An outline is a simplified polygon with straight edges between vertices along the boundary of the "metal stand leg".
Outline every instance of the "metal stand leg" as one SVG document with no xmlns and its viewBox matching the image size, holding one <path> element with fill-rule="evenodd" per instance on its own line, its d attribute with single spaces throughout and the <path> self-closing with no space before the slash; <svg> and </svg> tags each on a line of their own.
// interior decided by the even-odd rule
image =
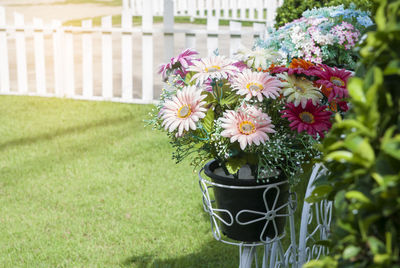
<svg viewBox="0 0 400 268">
<path fill-rule="evenodd" d="M 251 268 L 254 257 L 255 259 L 256 246 L 241 246 L 239 247 L 240 253 L 240 259 L 239 268 Z"/>
<path fill-rule="evenodd" d="M 266 268 L 268 263 L 268 260 L 270 255 L 271 247 L 271 243 L 270 245 L 269 243 L 264 245 L 264 254 L 263 259 L 262 268 Z"/>
</svg>

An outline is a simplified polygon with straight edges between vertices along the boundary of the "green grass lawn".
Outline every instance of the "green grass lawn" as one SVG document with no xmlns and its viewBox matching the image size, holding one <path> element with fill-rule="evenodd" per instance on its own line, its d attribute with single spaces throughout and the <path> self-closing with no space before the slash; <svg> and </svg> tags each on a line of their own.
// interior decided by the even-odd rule
<svg viewBox="0 0 400 268">
<path fill-rule="evenodd" d="M 237 248 L 214 241 L 210 232 L 209 221 L 201 208 L 201 193 L 198 187 L 197 177 L 192 168 L 185 164 L 175 165 L 170 156 L 171 150 L 165 134 L 144 127 L 143 120 L 151 110 L 151 106 L 26 97 L 0 96 L 0 267 L 107 267 L 118 266 L 143 267 L 235 267 L 237 260 Z"/>
<path fill-rule="evenodd" d="M 187 163 L 176 165 L 171 158 L 172 149 L 165 134 L 144 126 L 144 121 L 153 106 L 32 97 L 0 96 L 0 267 L 199 267 L 238 267 L 238 247 L 223 244 L 214 240 L 211 234 L 209 219 L 202 209 L 201 194 L 198 185 L 197 175 Z"/>
</svg>

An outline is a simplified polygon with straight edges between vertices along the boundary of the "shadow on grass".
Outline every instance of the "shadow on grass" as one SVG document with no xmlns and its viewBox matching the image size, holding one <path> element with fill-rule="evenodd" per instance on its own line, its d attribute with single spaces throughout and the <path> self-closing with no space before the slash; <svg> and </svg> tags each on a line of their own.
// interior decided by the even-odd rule
<svg viewBox="0 0 400 268">
<path fill-rule="evenodd" d="M 0 144 L 0 151 L 8 148 L 14 146 L 19 146 L 32 144 L 38 142 L 54 139 L 54 138 L 74 133 L 80 132 L 84 132 L 93 128 L 103 127 L 107 126 L 116 125 L 127 122 L 134 119 L 130 114 L 129 116 L 126 116 L 108 119 L 100 120 L 98 121 L 66 128 L 58 129 L 50 133 L 45 133 L 34 136 L 29 137 L 25 137 L 19 138 L 5 142 Z"/>
<path fill-rule="evenodd" d="M 132 256 L 123 261 L 122 265 L 125 267 L 138 267 L 167 268 L 185 268 L 189 267 L 204 268 L 216 268 L 214 267 L 223 268 L 238 267 L 239 252 L 237 246 L 227 245 L 215 240 L 208 240 L 198 252 L 174 258 L 164 259 L 149 254 L 145 254 L 136 256 Z"/>
</svg>

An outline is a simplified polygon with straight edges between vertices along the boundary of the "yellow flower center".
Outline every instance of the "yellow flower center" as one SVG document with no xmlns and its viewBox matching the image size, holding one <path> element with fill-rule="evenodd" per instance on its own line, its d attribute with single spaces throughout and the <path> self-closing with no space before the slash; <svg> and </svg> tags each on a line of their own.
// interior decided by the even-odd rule
<svg viewBox="0 0 400 268">
<path fill-rule="evenodd" d="M 250 82 L 252 83 L 248 83 L 246 86 L 246 88 L 250 91 L 254 91 L 258 92 L 263 90 L 264 89 L 263 85 L 259 84 L 260 83 Z"/>
<path fill-rule="evenodd" d="M 333 76 L 330 78 L 330 81 L 337 86 L 344 86 L 345 84 L 345 82 L 341 79 L 337 77 Z"/>
<path fill-rule="evenodd" d="M 213 65 L 213 66 L 205 68 L 205 72 L 210 72 L 208 73 L 215 72 L 221 70 L 221 67 L 216 65 Z"/>
<path fill-rule="evenodd" d="M 304 122 L 310 124 L 314 123 L 315 122 L 314 117 L 311 113 L 307 112 L 303 112 L 299 114 L 300 119 Z"/>
<path fill-rule="evenodd" d="M 187 118 L 191 113 L 190 105 L 186 104 L 187 105 L 184 105 L 179 109 L 177 114 L 179 118 Z"/>
<path fill-rule="evenodd" d="M 248 121 L 244 121 L 239 124 L 239 129 L 240 133 L 247 135 L 249 135 L 255 132 L 255 126 L 252 122 Z"/>
</svg>

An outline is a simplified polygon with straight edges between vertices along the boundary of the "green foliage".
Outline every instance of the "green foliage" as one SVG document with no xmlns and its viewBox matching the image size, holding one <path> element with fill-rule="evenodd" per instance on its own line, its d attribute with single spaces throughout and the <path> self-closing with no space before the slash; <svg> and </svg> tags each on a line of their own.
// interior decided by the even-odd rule
<svg viewBox="0 0 400 268">
<path fill-rule="evenodd" d="M 285 0 L 282 6 L 278 8 L 277 13 L 275 26 L 278 27 L 282 26 L 285 24 L 301 17 L 303 12 L 308 9 L 331 6 L 335 6 L 343 4 L 346 8 L 350 6 L 351 2 L 356 5 L 357 9 L 368 11 L 373 11 L 374 7 L 372 1 L 368 0 L 322 0 L 318 1 L 312 0 Z"/>
<path fill-rule="evenodd" d="M 330 172 L 327 179 L 316 188 L 314 193 L 320 198 L 328 198 L 335 201 L 336 220 L 333 229 L 331 255 L 319 261 L 312 261 L 304 267 L 400 267 L 400 118 L 400 26 L 400 0 L 381 0 L 375 18 L 377 29 L 370 32 L 360 53 L 362 57 L 357 72 L 357 78 L 353 78 L 348 85 L 352 108 L 347 119 L 338 118 L 320 148 L 325 156 L 323 160 Z"/>
</svg>

